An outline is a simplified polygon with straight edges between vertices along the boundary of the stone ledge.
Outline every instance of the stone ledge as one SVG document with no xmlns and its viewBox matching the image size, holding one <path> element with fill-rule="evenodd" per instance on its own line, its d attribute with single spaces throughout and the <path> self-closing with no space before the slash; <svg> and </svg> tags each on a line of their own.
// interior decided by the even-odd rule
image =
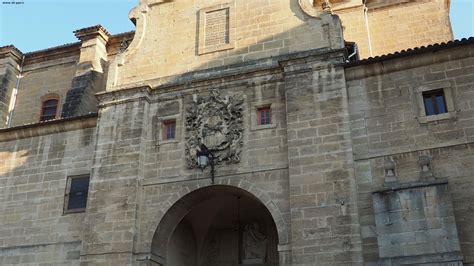
<svg viewBox="0 0 474 266">
<path fill-rule="evenodd" d="M 0 47 L 0 58 L 11 57 L 18 63 L 20 63 L 24 55 L 19 49 L 12 45 L 6 45 L 8 46 L 4 46 Z"/>
<path fill-rule="evenodd" d="M 405 257 L 401 257 L 381 258 L 380 261 L 380 265 L 421 265 L 419 264 L 428 265 L 442 265 L 459 266 L 463 265 L 462 260 L 463 262 L 463 257 L 461 252 L 450 252 L 446 253 L 428 254 L 422 255 Z"/>
<path fill-rule="evenodd" d="M 0 252 L 11 252 L 12 250 L 19 249 L 30 249 L 43 248 L 48 246 L 63 245 L 69 245 L 80 244 L 82 243 L 81 240 L 77 240 L 79 241 L 75 241 L 55 242 L 50 243 L 32 244 L 23 245 L 11 246 L 6 246 L 0 247 Z"/>
<path fill-rule="evenodd" d="M 467 141 L 463 139 L 460 139 L 444 144 L 428 145 L 421 147 L 416 146 L 412 148 L 413 147 L 404 147 L 393 150 L 386 152 L 373 152 L 361 154 L 353 154 L 355 162 L 360 161 L 374 159 L 382 157 L 398 155 L 423 151 L 437 149 L 454 147 L 457 146 L 470 145 L 474 144 L 474 141 Z"/>
<path fill-rule="evenodd" d="M 71 56 L 77 56 L 80 54 L 80 50 L 81 42 L 76 42 L 74 43 L 66 44 L 58 46 L 40 50 L 31 52 L 25 54 L 25 65 L 43 62 L 58 59 L 60 59 Z"/>
<path fill-rule="evenodd" d="M 432 122 L 437 122 L 443 120 L 450 120 L 448 119 L 455 120 L 457 117 L 457 112 L 459 111 L 453 111 L 449 112 L 440 114 L 427 116 L 423 116 L 417 117 L 418 122 L 422 124 L 426 124 Z"/>
<path fill-rule="evenodd" d="M 33 137 L 63 132 L 68 131 L 72 131 L 80 129 L 95 127 L 96 126 L 98 114 L 96 113 L 89 113 L 89 114 L 81 116 L 66 118 L 59 119 L 42 122 L 7 128 L 0 129 L 0 141 L 7 141 Z"/>
<path fill-rule="evenodd" d="M 442 63 L 448 61 L 463 59 L 471 57 L 470 49 L 474 44 L 474 37 L 467 39 L 457 40 L 449 42 L 420 47 L 384 55 L 342 64 L 345 68 L 346 82 L 365 78 L 378 75 L 386 75 L 386 74 L 402 70 L 411 69 L 423 66 Z"/>
<path fill-rule="evenodd" d="M 312 50 L 288 54 L 245 62 L 216 67 L 212 68 L 193 71 L 154 79 L 150 79 L 140 82 L 128 83 L 110 87 L 105 93 L 114 92 L 122 90 L 129 90 L 135 88 L 148 86 L 153 90 L 158 90 L 192 84 L 196 84 L 207 81 L 238 76 L 245 76 L 251 73 L 276 70 L 281 71 L 281 69 L 296 62 L 305 63 L 308 61 L 320 62 L 322 58 L 336 58 L 341 57 L 340 64 L 342 67 L 342 54 L 345 49 L 337 49 L 319 48 Z M 321 69 L 325 69 L 327 64 L 321 64 Z M 304 71 L 316 70 L 314 67 Z"/>
<path fill-rule="evenodd" d="M 435 180 L 422 182 L 422 181 L 417 182 L 413 182 L 401 184 L 394 186 L 383 188 L 377 190 L 372 192 L 372 194 L 390 192 L 394 192 L 394 191 L 410 189 L 421 187 L 426 187 L 433 186 L 449 184 L 447 178 L 436 178 Z"/>
</svg>

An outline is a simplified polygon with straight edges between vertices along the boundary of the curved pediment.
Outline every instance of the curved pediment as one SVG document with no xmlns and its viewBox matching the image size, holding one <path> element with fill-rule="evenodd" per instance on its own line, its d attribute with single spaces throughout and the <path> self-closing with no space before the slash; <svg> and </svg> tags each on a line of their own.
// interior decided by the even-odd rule
<svg viewBox="0 0 474 266">
<path fill-rule="evenodd" d="M 131 87 L 138 83 L 146 83 L 153 86 L 153 81 L 161 78 L 228 65 L 245 63 L 255 60 L 321 48 L 341 48 L 343 44 L 341 27 L 338 18 L 324 12 L 318 19 L 307 15 L 300 6 L 298 0 L 255 1 L 241 0 L 228 1 L 208 0 L 142 0 L 139 5 L 130 12 L 129 16 L 136 26 L 135 37 L 126 51 L 119 55 L 110 66 L 107 90 L 115 90 L 125 87 Z"/>
</svg>

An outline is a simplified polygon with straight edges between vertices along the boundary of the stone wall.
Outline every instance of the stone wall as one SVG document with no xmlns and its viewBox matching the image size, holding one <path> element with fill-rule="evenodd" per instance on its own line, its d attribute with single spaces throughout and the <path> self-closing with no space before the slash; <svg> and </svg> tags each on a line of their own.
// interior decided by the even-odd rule
<svg viewBox="0 0 474 266">
<path fill-rule="evenodd" d="M 63 214 L 67 177 L 74 175 L 89 174 L 91 169 L 93 149 L 95 141 L 95 117 L 91 117 L 58 123 L 51 123 L 46 125 L 12 129 L 4 129 L 0 131 L 1 146 L 0 159 L 0 265 L 79 265 L 79 259 L 81 243 L 81 234 L 83 227 L 84 213 Z"/>
<path fill-rule="evenodd" d="M 449 264 L 454 265 L 462 263 L 462 256 L 459 243 L 458 232 L 455 222 L 452 203 L 447 184 L 445 178 L 434 181 L 415 182 L 382 189 L 373 193 L 374 210 L 380 261 L 381 265 L 418 264 Z"/>
<path fill-rule="evenodd" d="M 421 170 L 418 161 L 421 155 L 427 155 L 432 160 L 430 165 L 433 176 L 439 178 L 447 178 L 449 182 L 448 186 L 453 200 L 454 214 L 465 263 L 473 263 L 474 248 L 470 235 L 473 229 L 472 216 L 469 210 L 472 206 L 474 185 L 471 183 L 473 170 L 474 112 L 473 108 L 474 60 L 472 56 L 473 44 L 465 44 L 441 51 L 434 50 L 410 56 L 405 56 L 395 59 L 363 64 L 345 69 L 348 89 L 352 139 L 355 165 L 361 228 L 365 261 L 376 263 L 378 258 L 374 213 L 372 202 L 372 192 L 384 186 L 385 176 L 384 165 L 386 161 L 394 160 L 396 177 L 401 184 L 420 180 Z M 451 97 L 452 109 L 444 119 L 427 121 L 420 109 L 419 99 L 422 95 L 416 92 L 421 88 L 445 89 L 447 93 L 447 103 Z"/>
<path fill-rule="evenodd" d="M 153 236 L 162 217 L 177 200 L 199 188 L 209 186 L 211 181 L 209 171 L 201 172 L 198 168 L 188 169 L 186 159 L 185 120 L 192 99 L 199 95 L 207 98 L 211 88 L 219 89 L 224 97 L 236 95 L 243 97 L 243 115 L 244 145 L 240 155 L 241 159 L 237 164 L 222 164 L 216 168 L 216 183 L 238 187 L 258 197 L 263 197 L 264 201 L 277 217 L 275 222 L 282 235 L 280 242 L 284 253 L 289 250 L 284 245 L 289 243 L 289 214 L 286 135 L 285 96 L 281 72 L 276 61 L 269 60 L 270 65 L 265 68 L 248 65 L 232 70 L 235 75 L 230 74 L 223 76 L 228 70 L 222 69 L 209 72 L 220 78 L 206 79 L 197 79 L 190 85 L 181 84 L 168 88 L 126 90 L 121 92 L 100 94 L 101 103 L 100 120 L 98 127 L 99 134 L 91 192 L 91 208 L 85 223 L 90 222 L 90 233 L 83 235 L 87 245 L 83 247 L 84 261 L 97 259 L 96 253 L 119 251 L 139 259 L 150 253 Z M 272 106 L 272 125 L 260 126 L 256 123 L 257 108 L 263 106 Z M 169 141 L 163 139 L 163 120 L 176 119 L 176 139 Z M 111 234 L 124 236 L 116 241 L 100 240 Z M 110 210 L 110 202 L 120 204 L 120 209 Z M 107 210 L 107 216 L 100 215 Z M 286 259 L 292 260 L 288 254 Z M 105 230 L 103 224 L 108 224 Z"/>
<path fill-rule="evenodd" d="M 71 87 L 71 82 L 75 74 L 77 61 L 79 56 L 79 51 L 77 45 L 63 47 L 53 52 L 53 53 L 46 51 L 27 55 L 24 62 L 22 78 L 21 79 L 14 111 L 13 112 L 13 121 L 12 126 L 18 126 L 31 123 L 36 123 L 40 121 L 42 97 L 59 96 L 58 110 L 57 117 L 61 117 L 62 106 Z"/>
<path fill-rule="evenodd" d="M 368 15 L 368 23 L 372 48 L 372 56 L 381 55 L 416 47 L 437 43 L 450 41 L 453 37 L 449 17 L 449 1 L 445 0 L 434 0 L 430 1 L 367 1 Z M 368 39 L 363 2 L 353 0 L 351 1 L 343 1 L 334 4 L 333 10 L 341 19 L 344 30 L 344 40 L 349 41 L 357 42 L 361 58 L 366 58 L 370 56 Z"/>
<path fill-rule="evenodd" d="M 286 99 L 288 128 L 288 148 L 290 195 L 293 263 L 298 265 L 327 264 L 362 263 L 361 244 L 353 161 L 346 88 L 345 83 L 344 70 L 340 65 L 342 54 L 334 52 L 317 56 L 284 62 Z"/>
<path fill-rule="evenodd" d="M 123 87 L 130 87 L 134 84 L 141 84 L 145 82 L 154 86 L 159 84 L 156 79 L 198 70 L 247 62 L 257 59 L 265 58 L 313 49 L 333 46 L 338 44 L 341 40 L 333 40 L 334 35 L 340 38 L 339 29 L 333 29 L 333 18 L 327 15 L 317 19 L 310 17 L 303 13 L 297 1 L 280 0 L 276 1 L 252 1 L 238 0 L 234 1 L 208 0 L 194 1 L 191 5 L 185 1 L 171 1 L 145 0 L 140 2 L 139 6 L 131 11 L 130 15 L 137 23 L 136 34 L 126 53 L 118 57 L 110 69 L 107 90 L 113 90 Z M 229 16 L 221 16 L 228 19 L 227 26 L 228 41 L 219 45 L 206 46 L 206 12 L 229 9 Z"/>
<path fill-rule="evenodd" d="M 244 141 L 239 164 L 224 164 L 216 168 L 216 185 L 227 185 L 243 189 L 261 200 L 273 216 L 279 235 L 280 263 L 287 265 L 292 259 L 294 264 L 362 262 L 351 147 L 348 111 L 343 68 L 336 65 L 342 62 L 342 49 L 329 54 L 325 49 L 258 61 L 232 69 L 218 68 L 192 76 L 184 76 L 173 85 L 154 88 L 145 87 L 98 94 L 101 104 L 97 148 L 91 188 L 91 204 L 85 226 L 91 229 L 83 237 L 83 261 L 97 261 L 101 255 L 104 260 L 117 251 L 125 256 L 121 262 L 147 259 L 151 256 L 158 256 L 157 261 L 166 257 L 160 247 L 166 246 L 166 233 L 172 232 L 176 224 L 163 222 L 170 216 L 180 217 L 181 208 L 190 209 L 193 203 L 187 200 L 184 206 L 173 208 L 184 197 L 211 184 L 210 172 L 187 168 L 186 161 L 185 121 L 194 98 L 209 95 L 214 87 L 232 102 L 233 95 L 243 95 L 243 118 Z M 256 124 L 256 109 L 269 104 L 273 112 L 273 124 L 263 127 Z M 167 141 L 162 138 L 163 121 L 175 119 L 177 126 L 176 140 Z M 158 248 L 151 244 L 157 236 Z"/>
<path fill-rule="evenodd" d="M 18 81 L 18 76 L 20 71 L 20 67 L 23 56 L 14 46 L 7 46 L 3 47 L 0 47 L 0 128 L 6 127 L 9 114 L 9 110 L 12 93 Z"/>
<path fill-rule="evenodd" d="M 385 61 L 344 64 L 343 38 L 339 19 L 327 13 L 313 19 L 303 12 L 297 1 L 196 1 L 194 6 L 185 1 L 143 0 L 131 13 L 137 24 L 135 39 L 125 51 L 119 51 L 119 41 L 129 36 L 111 37 L 103 27 L 95 26 L 75 31 L 81 43 L 33 53 L 27 56 L 14 116 L 14 126 L 39 121 L 41 97 L 50 93 L 59 94 L 63 117 L 71 117 L 97 110 L 93 94 L 98 92 L 98 120 L 92 115 L 0 130 L 0 264 L 57 264 L 158 265 L 166 262 L 168 240 L 181 219 L 198 204 L 214 193 L 243 193 L 262 205 L 275 225 L 278 245 L 271 257 L 281 265 L 348 264 L 378 264 L 387 253 L 379 248 L 388 246 L 377 233 L 372 194 L 387 185 L 386 161 L 394 161 L 396 181 L 402 184 L 419 181 L 423 173 L 418 162 L 421 155 L 428 155 L 430 178 L 446 178 L 465 263 L 474 263 L 474 246 L 472 242 L 473 162 L 474 110 L 472 45 L 458 46 Z M 213 111 L 242 114 L 237 119 L 242 138 L 229 151 L 234 157 L 216 167 L 213 185 L 209 168 L 199 171 L 188 158 L 195 158 L 196 148 L 190 140 L 187 120 L 200 97 L 207 99 L 218 92 L 225 107 Z M 432 39 L 416 32 L 445 19 L 442 1 L 405 2 L 399 5 L 370 7 L 369 15 L 398 31 L 399 21 L 414 13 L 424 13 L 429 19 L 410 28 L 402 44 L 387 38 L 385 31 L 374 26 L 377 54 L 413 44 L 419 45 L 445 39 L 450 34 L 444 24 L 431 30 L 443 32 Z M 64 194 L 67 176 L 91 173 L 87 212 L 63 215 Z M 449 97 L 449 113 L 434 119 L 423 114 L 419 97 L 426 88 L 442 88 Z M 355 41 L 364 40 L 363 11 L 358 7 L 339 7 L 340 13 Z M 262 126 L 257 123 L 257 110 L 261 107 L 271 107 L 273 123 Z M 176 139 L 168 140 L 163 137 L 164 123 L 170 120 L 176 121 Z M 454 226 L 445 222 L 443 229 L 454 235 Z M 207 25 L 206 16 L 220 20 Z M 176 250 L 190 249 L 180 241 Z M 102 79 L 107 79 L 107 92 L 103 91 Z M 227 105 L 242 98 L 242 105 Z M 203 35 L 208 30 L 218 35 Z M 402 243 L 411 244 L 409 237 Z M 437 250 L 435 245 L 425 250 Z"/>
<path fill-rule="evenodd" d="M 133 32 L 110 36 L 102 26 L 96 26 L 76 31 L 76 35 L 84 40 L 80 42 L 33 52 L 25 54 L 24 62 L 21 62 L 21 53 L 12 46 L 2 48 L 0 66 L 4 68 L 2 76 L 0 96 L 2 98 L 0 104 L 0 123 L 5 123 L 12 91 L 17 82 L 16 77 L 21 67 L 22 73 L 19 83 L 18 95 L 14 106 L 12 127 L 39 122 L 42 102 L 52 97 L 59 98 L 57 118 L 72 117 L 86 115 L 91 112 L 97 112 L 97 101 L 95 93 L 105 90 L 105 83 L 108 61 L 113 59 L 120 51 L 121 42 L 130 40 L 133 36 Z M 108 42 L 102 40 L 99 34 L 107 35 Z M 88 39 L 92 35 L 92 40 Z"/>
</svg>

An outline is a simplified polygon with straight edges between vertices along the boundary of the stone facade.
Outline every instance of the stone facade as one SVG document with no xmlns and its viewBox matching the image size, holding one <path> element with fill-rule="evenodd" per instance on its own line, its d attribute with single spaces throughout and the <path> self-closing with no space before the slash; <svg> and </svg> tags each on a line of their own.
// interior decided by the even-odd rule
<svg viewBox="0 0 474 266">
<path fill-rule="evenodd" d="M 333 4 L 333 11 L 340 16 L 344 30 L 344 34 L 346 41 L 352 41 L 357 43 L 359 49 L 360 57 L 365 58 L 372 56 L 376 56 L 440 42 L 446 42 L 452 40 L 453 36 L 449 16 L 449 0 L 414 1 L 406 0 L 399 0 L 395 1 L 387 0 L 369 0 L 365 1 L 353 0 L 342 0 Z"/>
<path fill-rule="evenodd" d="M 12 46 L 0 48 L 2 78 L 0 114 L 6 127 L 0 130 L 0 265 L 392 265 L 426 263 L 433 265 L 457 265 L 474 263 L 473 232 L 471 227 L 474 117 L 473 72 L 474 43 L 472 39 L 348 63 L 344 41 L 361 41 L 361 56 L 368 55 L 361 23 L 349 22 L 363 18 L 363 7 L 354 1 L 196 1 L 192 4 L 185 1 L 142 0 L 129 14 L 136 25 L 136 32 L 112 35 L 99 25 L 75 31 L 78 43 L 23 55 Z M 385 22 L 419 8 L 440 33 L 420 35 L 397 28 L 407 41 L 396 42 L 374 29 L 374 51 L 382 53 L 451 38 L 449 25 L 443 24 L 448 7 L 444 1 L 418 2 L 402 1 L 397 5 L 368 1 L 370 19 Z M 90 175 L 86 209 L 81 212 L 67 213 L 68 179 L 79 175 Z M 437 115 L 427 115 L 423 101 L 424 94 L 442 89 L 447 111 Z M 60 98 L 56 119 L 38 123 L 42 101 L 53 94 Z M 196 155 L 203 151 L 201 144 L 208 146 L 215 157 L 215 169 L 198 169 Z M 271 119 L 261 123 L 261 108 L 270 109 Z M 171 137 L 167 136 L 170 123 L 174 125 Z"/>
<path fill-rule="evenodd" d="M 471 200 L 469 191 L 472 187 L 469 181 L 472 171 L 472 129 L 473 122 L 472 107 L 472 74 L 471 67 L 473 63 L 470 46 L 462 46 L 443 50 L 440 54 L 436 49 L 416 56 L 406 57 L 360 66 L 346 67 L 346 76 L 351 118 L 351 134 L 353 143 L 355 166 L 358 186 L 359 202 L 358 206 L 361 214 L 361 231 L 365 248 L 364 256 L 368 259 L 378 261 L 375 228 L 375 223 L 372 199 L 372 192 L 384 184 L 384 160 L 393 160 L 396 166 L 395 171 L 400 183 L 419 181 L 421 171 L 418 161 L 420 155 L 428 155 L 431 159 L 431 166 L 434 177 L 448 178 L 459 235 L 461 248 L 465 252 L 472 249 L 472 242 L 464 238 L 469 234 L 462 234 L 471 226 L 468 210 Z M 430 85 L 438 89 L 440 85 L 451 90 L 454 104 L 454 115 L 450 118 L 426 122 L 420 119 L 420 113 L 416 90 L 421 87 Z M 471 262 L 470 255 L 465 253 L 465 262 Z"/>
<path fill-rule="evenodd" d="M 84 213 L 63 215 L 64 198 L 67 176 L 89 174 L 92 163 L 92 155 L 95 142 L 95 129 L 96 121 L 95 117 L 85 117 L 71 121 L 31 127 L 24 131 L 12 130 L 3 130 L 1 138 L 2 144 L 0 173 L 1 193 L 0 220 L 2 225 L 0 231 L 0 265 L 6 265 L 79 265 L 81 242 L 81 233 L 83 229 Z"/>
</svg>

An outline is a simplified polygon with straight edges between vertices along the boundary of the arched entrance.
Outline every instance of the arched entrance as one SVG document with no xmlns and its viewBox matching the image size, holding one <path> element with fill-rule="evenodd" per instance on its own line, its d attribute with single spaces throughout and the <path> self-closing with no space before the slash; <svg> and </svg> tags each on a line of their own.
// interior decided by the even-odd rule
<svg viewBox="0 0 474 266">
<path fill-rule="evenodd" d="M 276 226 L 271 214 L 261 201 L 251 194 L 239 188 L 228 186 L 218 185 L 199 189 L 188 194 L 176 202 L 162 218 L 154 235 L 152 245 L 152 256 L 154 261 L 169 265 L 279 265 L 279 257 L 277 249 L 278 243 L 278 234 Z"/>
</svg>

